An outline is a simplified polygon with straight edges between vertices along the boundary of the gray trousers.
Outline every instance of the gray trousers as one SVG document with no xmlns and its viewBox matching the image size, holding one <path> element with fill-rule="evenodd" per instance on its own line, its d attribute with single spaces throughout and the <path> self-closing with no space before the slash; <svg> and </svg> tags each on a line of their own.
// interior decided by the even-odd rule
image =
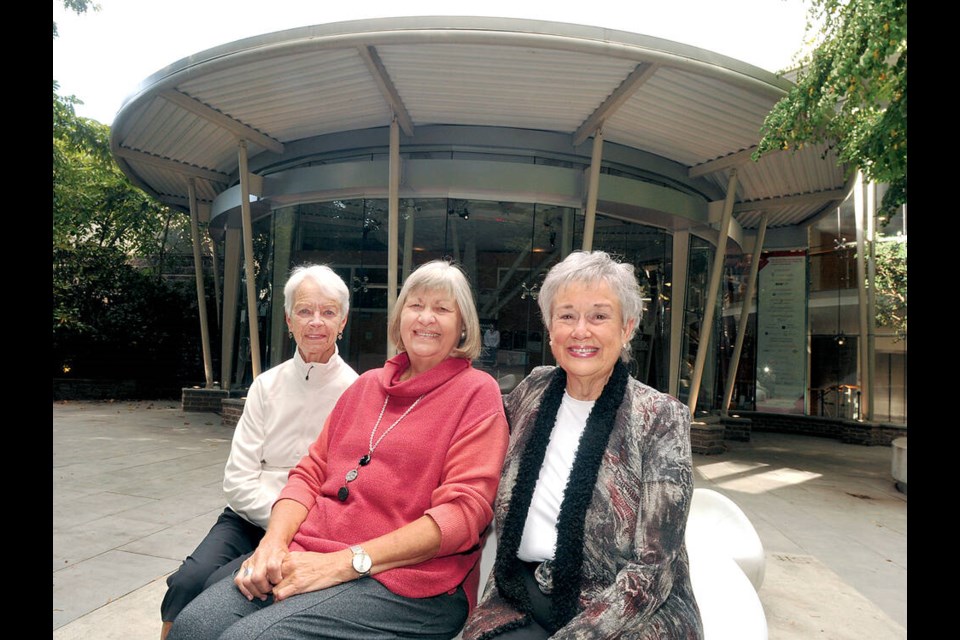
<svg viewBox="0 0 960 640">
<path fill-rule="evenodd" d="M 295 595 L 280 602 L 272 599 L 248 601 L 234 584 L 232 577 L 228 577 L 206 589 L 189 604 L 175 620 L 166 640 L 373 640 L 403 638 L 423 640 L 449 640 L 459 633 L 466 619 L 468 604 L 464 590 L 460 586 L 453 595 L 444 594 L 428 598 L 408 598 L 394 594 L 374 579 L 366 577 L 323 590 Z"/>
</svg>

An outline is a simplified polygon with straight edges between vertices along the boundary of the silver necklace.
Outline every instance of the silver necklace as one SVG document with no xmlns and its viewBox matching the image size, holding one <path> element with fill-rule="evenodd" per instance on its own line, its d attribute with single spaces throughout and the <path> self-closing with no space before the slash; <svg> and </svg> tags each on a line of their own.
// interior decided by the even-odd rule
<svg viewBox="0 0 960 640">
<path fill-rule="evenodd" d="M 360 467 L 368 465 L 372 459 L 372 455 L 379 444 L 415 407 L 423 399 L 424 394 L 417 398 L 395 422 L 383 432 L 374 443 L 374 437 L 379 427 L 391 396 L 387 395 L 377 420 L 370 434 L 369 441 L 369 448 L 368 453 L 361 457 L 358 461 L 358 466 L 348 471 L 345 475 L 345 484 L 338 490 L 337 497 L 341 502 L 345 502 L 349 496 L 349 489 L 347 485 L 357 479 Z"/>
</svg>

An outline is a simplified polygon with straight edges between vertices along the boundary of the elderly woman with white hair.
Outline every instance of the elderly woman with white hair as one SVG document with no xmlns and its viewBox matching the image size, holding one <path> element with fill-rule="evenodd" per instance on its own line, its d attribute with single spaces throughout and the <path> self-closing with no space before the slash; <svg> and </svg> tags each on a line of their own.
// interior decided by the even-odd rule
<svg viewBox="0 0 960 640">
<path fill-rule="evenodd" d="M 641 292 L 631 265 L 618 262 L 602 251 L 572 253 L 547 273 L 538 300 L 557 366 L 536 367 L 504 400 L 512 433 L 495 504 L 497 555 L 482 597 L 466 623 L 463 640 L 612 638 L 682 640 L 703 638 L 703 627 L 691 583 L 684 534 L 694 488 L 693 483 L 689 409 L 676 399 L 640 383 L 629 375 L 630 343 L 642 314 Z"/>
<path fill-rule="evenodd" d="M 205 586 L 233 573 L 246 556 L 253 552 L 267 528 L 271 507 L 287 480 L 288 472 L 300 461 L 319 434 L 324 422 L 342 393 L 358 378 L 357 373 L 340 357 L 337 342 L 342 336 L 349 312 L 349 290 L 341 278 L 327 265 L 309 264 L 295 267 L 284 286 L 284 307 L 286 322 L 296 347 L 292 357 L 258 375 L 247 392 L 242 414 L 236 425 L 223 479 L 227 505 L 201 543 L 167 579 L 168 588 L 161 604 L 161 639 L 165 638 L 178 614 Z"/>
<path fill-rule="evenodd" d="M 480 327 L 471 289 L 461 269 L 445 260 L 423 264 L 405 279 L 388 324 L 388 333 L 399 352 L 381 368 L 365 372 L 341 397 L 307 456 L 290 472 L 289 480 L 272 509 L 269 527 L 258 547 L 233 580 L 224 579 L 203 592 L 176 618 L 170 640 L 213 638 L 224 640 L 306 638 L 383 640 L 395 638 L 448 639 L 457 635 L 475 602 L 479 583 L 479 558 L 492 516 L 493 501 L 509 436 L 498 383 L 489 375 L 471 366 L 481 349 Z"/>
</svg>

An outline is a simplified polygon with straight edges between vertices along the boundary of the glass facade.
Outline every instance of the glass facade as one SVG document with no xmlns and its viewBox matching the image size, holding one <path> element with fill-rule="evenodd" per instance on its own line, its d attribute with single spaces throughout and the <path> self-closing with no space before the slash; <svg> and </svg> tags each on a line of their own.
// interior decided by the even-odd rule
<svg viewBox="0 0 960 640">
<path fill-rule="evenodd" d="M 873 248 L 885 287 L 877 285 L 875 323 L 864 337 L 858 281 L 857 231 L 852 199 L 810 227 L 808 250 L 763 252 L 752 299 L 746 298 L 754 255 L 729 242 L 711 327 L 703 327 L 716 243 L 692 232 L 678 245 L 671 230 L 626 216 L 597 212 L 591 245 L 633 265 L 644 292 L 645 312 L 633 342 L 632 376 L 687 403 L 702 335 L 710 335 L 696 410 L 717 412 L 731 394 L 727 410 L 768 411 L 861 419 L 866 413 L 865 401 L 871 402 L 873 420 L 906 423 L 906 374 L 905 277 L 899 281 L 897 268 L 905 268 L 905 215 L 896 216 L 879 233 Z M 399 284 L 419 264 L 442 257 L 462 265 L 474 289 L 485 346 L 474 366 L 490 372 L 507 391 L 536 366 L 554 363 L 536 300 L 546 271 L 571 251 L 583 246 L 584 216 L 580 208 L 497 199 L 425 197 L 400 199 L 396 266 Z M 359 373 L 382 365 L 387 353 L 388 199 L 354 197 L 276 206 L 253 223 L 256 309 L 263 371 L 292 356 L 294 345 L 283 318 L 282 287 L 292 266 L 313 262 L 331 265 L 351 289 L 351 309 L 340 347 L 341 354 Z M 252 380 L 245 273 L 240 267 L 231 387 L 247 387 Z M 859 387 L 865 365 L 858 349 L 864 339 L 873 344 L 874 394 L 865 400 Z M 792 289 L 789 299 L 774 297 L 773 286 Z M 735 370 L 732 365 L 741 324 L 744 332 Z M 682 260 L 681 283 L 674 283 L 675 260 Z"/>
<path fill-rule="evenodd" d="M 858 283 L 858 261 L 857 224 L 854 201 L 851 196 L 834 212 L 811 227 L 809 257 L 810 393 L 807 410 L 808 415 L 835 416 L 857 419 L 870 414 L 873 420 L 905 424 L 907 419 L 906 242 L 907 235 L 905 207 L 885 224 L 876 228 L 874 245 L 864 242 L 865 251 L 872 251 L 876 272 L 872 280 L 876 283 L 872 298 L 861 299 Z M 864 378 L 864 360 L 859 356 L 862 341 L 874 360 L 865 366 L 873 366 L 873 398 L 864 398 L 858 382 Z M 874 309 L 872 322 L 862 322 L 861 317 L 869 317 L 871 305 Z M 872 403 L 872 411 L 862 405 L 864 401 Z M 882 190 L 877 190 L 876 199 L 882 198 Z M 861 328 L 867 327 L 866 336 Z"/>
<path fill-rule="evenodd" d="M 582 245 L 583 217 L 580 210 L 556 206 L 483 200 L 412 199 L 401 201 L 398 245 L 400 281 L 423 262 L 439 258 L 450 259 L 463 266 L 474 289 L 484 337 L 484 350 L 476 364 L 509 388 L 536 366 L 553 362 L 537 302 L 539 289 L 547 270 L 573 249 Z M 312 262 L 329 264 L 351 288 L 351 309 L 340 347 L 341 355 L 360 372 L 382 365 L 386 353 L 387 273 L 387 202 L 381 199 L 356 199 L 294 205 L 277 209 L 254 225 L 254 260 L 263 369 L 291 357 L 294 344 L 286 329 L 282 304 L 282 290 L 286 275 L 296 265 Z M 660 228 L 599 216 L 595 228 L 595 246 L 633 264 L 644 292 L 644 316 L 633 342 L 632 374 L 651 385 L 665 390 L 668 386 L 672 261 L 670 236 Z M 235 386 L 247 386 L 252 380 L 244 276 L 242 272 L 235 344 Z"/>
</svg>

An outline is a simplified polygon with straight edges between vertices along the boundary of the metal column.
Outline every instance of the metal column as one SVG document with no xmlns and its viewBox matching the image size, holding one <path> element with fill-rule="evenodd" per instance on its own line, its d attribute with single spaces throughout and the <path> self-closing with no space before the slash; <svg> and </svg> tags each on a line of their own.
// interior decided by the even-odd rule
<svg viewBox="0 0 960 640">
<path fill-rule="evenodd" d="M 210 348 L 206 299 L 202 265 L 202 261 L 195 182 L 191 177 L 188 183 L 188 191 L 191 225 L 191 233 L 193 253 L 195 268 L 195 276 L 199 316 L 201 328 L 202 351 L 205 376 L 205 389 L 213 388 L 212 360 Z"/>
<path fill-rule="evenodd" d="M 756 288 L 760 261 L 768 220 L 767 215 L 763 214 L 755 243 L 752 262 L 745 295 L 741 303 L 741 311 L 735 345 L 727 375 L 727 379 L 721 413 L 727 415 L 734 390 L 736 376 L 749 317 L 750 308 Z"/>
<path fill-rule="evenodd" d="M 866 253 L 868 240 L 866 236 L 867 218 L 871 213 L 866 205 L 866 193 L 867 185 L 863 182 L 863 173 L 858 171 L 854 192 L 857 252 L 857 280 L 859 333 L 858 346 L 860 381 L 859 419 L 872 420 L 873 410 L 873 369 L 871 361 L 870 337 L 873 333 L 871 328 L 875 322 L 869 311 L 871 306 L 867 299 L 867 287 L 873 290 L 873 281 L 868 282 Z"/>
<path fill-rule="evenodd" d="M 253 260 L 252 225 L 249 197 L 250 191 L 247 155 L 247 144 L 245 140 L 239 140 L 239 167 L 241 192 L 240 197 L 244 250 L 243 255 L 246 279 L 246 288 L 252 374 L 254 379 L 259 375 L 261 371 L 256 288 Z"/>
<path fill-rule="evenodd" d="M 736 169 L 731 169 L 720 226 L 706 304 L 700 330 L 700 336 L 691 383 L 691 387 L 688 405 L 692 416 L 694 416 L 699 393 L 699 389 L 712 332 L 712 323 L 721 280 L 722 271 L 730 223 L 738 179 Z"/>
<path fill-rule="evenodd" d="M 602 157 L 603 139 L 602 128 L 598 128 L 594 134 L 591 163 L 590 167 L 585 212 L 585 220 L 582 247 L 583 251 L 592 251 L 597 201 L 598 197 L 598 186 Z"/>
<path fill-rule="evenodd" d="M 387 302 L 387 321 L 388 327 L 397 298 L 398 286 L 399 200 L 398 196 L 400 169 L 399 140 L 399 127 L 395 113 L 390 126 L 388 206 L 388 265 Z M 393 357 L 396 353 L 396 348 L 388 339 L 387 350 L 387 358 Z"/>
<path fill-rule="evenodd" d="M 231 389 L 233 374 L 233 367 L 236 355 L 233 348 L 236 331 L 238 303 L 239 277 L 242 239 L 240 230 L 227 227 L 224 234 L 224 264 L 222 316 L 221 325 L 221 389 Z"/>
</svg>

